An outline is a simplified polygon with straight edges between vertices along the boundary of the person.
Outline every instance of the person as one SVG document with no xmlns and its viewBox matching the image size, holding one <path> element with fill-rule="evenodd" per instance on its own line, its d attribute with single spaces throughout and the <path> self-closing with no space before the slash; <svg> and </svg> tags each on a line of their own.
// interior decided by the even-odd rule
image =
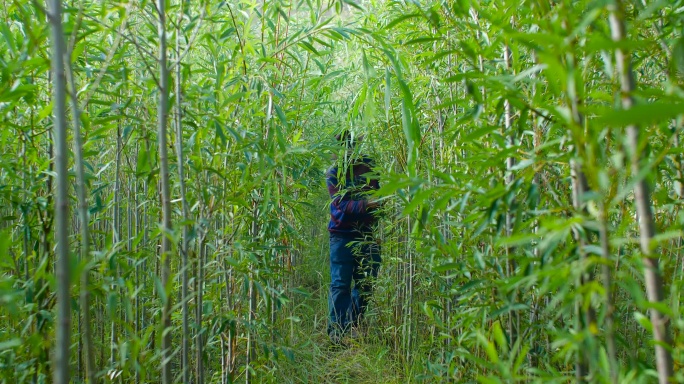
<svg viewBox="0 0 684 384">
<path fill-rule="evenodd" d="M 326 176 L 326 183 L 331 200 L 330 205 L 330 220 L 328 226 L 330 238 L 330 266 L 331 282 L 329 294 L 329 311 L 328 334 L 333 344 L 340 344 L 345 337 L 357 338 L 359 325 L 366 310 L 372 289 L 373 281 L 377 276 L 381 260 L 379 243 L 373 240 L 373 228 L 377 222 L 376 213 L 380 203 L 370 197 L 370 193 L 379 188 L 379 182 L 373 172 L 373 161 L 368 157 L 357 153 L 358 144 L 363 137 L 355 137 L 348 130 L 335 137 L 343 148 L 344 157 L 336 158 L 337 163 L 328 169 Z"/>
</svg>

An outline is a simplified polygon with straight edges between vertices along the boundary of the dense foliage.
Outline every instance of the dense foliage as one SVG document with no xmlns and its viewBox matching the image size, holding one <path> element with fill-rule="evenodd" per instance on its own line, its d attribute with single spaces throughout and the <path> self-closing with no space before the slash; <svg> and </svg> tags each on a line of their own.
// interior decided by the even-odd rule
<svg viewBox="0 0 684 384">
<path fill-rule="evenodd" d="M 3 382 L 75 382 L 476 382 L 683 382 L 684 349 L 682 232 L 684 187 L 682 152 L 684 49 L 683 1 L 363 1 L 167 1 L 115 2 L 80 0 L 45 7 L 39 2 L 4 1 L 0 14 L 0 375 Z M 377 236 L 382 239 L 384 260 L 363 340 L 344 350 L 329 350 L 325 330 L 327 307 L 327 197 L 323 176 L 337 150 L 332 137 L 344 128 L 366 136 L 361 150 L 375 158 L 382 178 L 378 197 L 384 202 Z M 65 154 L 59 148 L 64 138 L 70 143 Z"/>
</svg>

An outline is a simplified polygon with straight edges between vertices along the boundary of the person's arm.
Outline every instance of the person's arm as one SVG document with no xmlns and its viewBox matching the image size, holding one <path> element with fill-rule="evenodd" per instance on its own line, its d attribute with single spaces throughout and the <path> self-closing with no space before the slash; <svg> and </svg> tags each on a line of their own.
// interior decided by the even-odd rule
<svg viewBox="0 0 684 384">
<path fill-rule="evenodd" d="M 327 174 L 326 182 L 329 193 L 332 200 L 331 204 L 338 210 L 348 215 L 355 216 L 361 216 L 366 214 L 369 208 L 369 202 L 365 199 L 353 199 L 350 193 L 342 193 L 338 181 L 337 176 L 333 170 Z"/>
</svg>

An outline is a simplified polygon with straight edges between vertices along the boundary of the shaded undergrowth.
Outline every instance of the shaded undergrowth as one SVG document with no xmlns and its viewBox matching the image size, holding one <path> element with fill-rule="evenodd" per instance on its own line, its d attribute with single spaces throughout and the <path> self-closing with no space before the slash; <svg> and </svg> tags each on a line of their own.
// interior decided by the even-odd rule
<svg viewBox="0 0 684 384">
<path fill-rule="evenodd" d="M 298 271 L 302 284 L 302 291 L 308 292 L 293 298 L 291 317 L 297 320 L 283 322 L 281 332 L 289 334 L 289 344 L 294 357 L 277 359 L 273 367 L 269 381 L 282 383 L 408 383 L 402 358 L 395 353 L 391 340 L 387 338 L 377 317 L 379 310 L 377 302 L 372 304 L 362 330 L 362 337 L 342 347 L 332 345 L 326 333 L 327 322 L 329 273 L 327 263 L 327 247 L 316 247 L 319 251 L 317 255 L 308 257 Z"/>
</svg>

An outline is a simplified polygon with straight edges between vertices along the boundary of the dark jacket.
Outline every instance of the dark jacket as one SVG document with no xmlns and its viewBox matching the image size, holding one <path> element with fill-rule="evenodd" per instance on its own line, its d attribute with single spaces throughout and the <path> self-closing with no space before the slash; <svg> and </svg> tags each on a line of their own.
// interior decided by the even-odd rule
<svg viewBox="0 0 684 384">
<path fill-rule="evenodd" d="M 370 231 L 377 220 L 373 214 L 374 209 L 368 207 L 367 196 L 369 192 L 379 189 L 379 183 L 376 176 L 373 172 L 373 163 L 371 159 L 365 156 L 347 167 L 346 175 L 342 174 L 345 170 L 340 170 L 336 164 L 326 172 L 326 182 L 329 193 L 332 200 L 330 206 L 330 220 L 328 229 L 331 234 L 351 235 L 360 236 Z"/>
</svg>

